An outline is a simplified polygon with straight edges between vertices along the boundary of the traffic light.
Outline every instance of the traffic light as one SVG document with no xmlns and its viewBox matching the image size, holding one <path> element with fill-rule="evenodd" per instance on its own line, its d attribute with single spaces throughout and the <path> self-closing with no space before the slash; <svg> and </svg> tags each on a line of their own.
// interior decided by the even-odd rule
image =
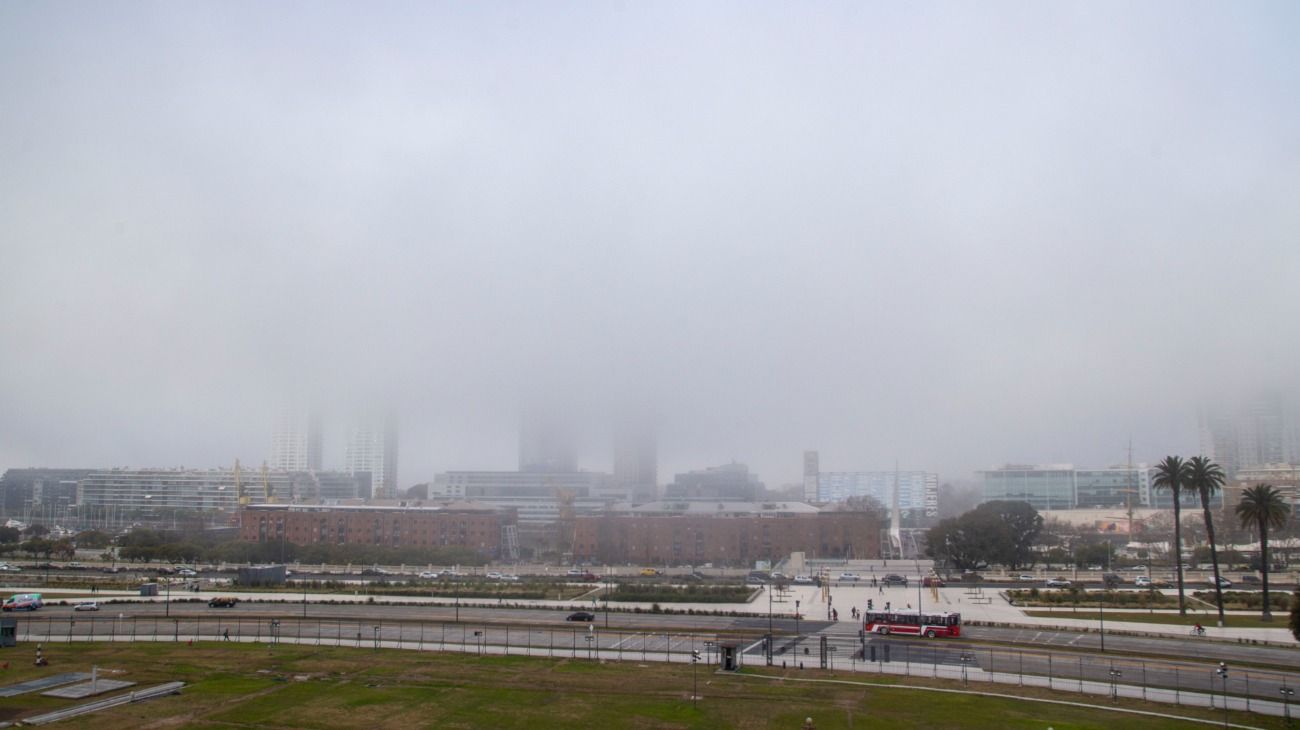
<svg viewBox="0 0 1300 730">
<path fill-rule="evenodd" d="M 867 607 L 869 611 L 873 610 L 874 606 L 873 601 L 872 599 L 868 599 Z"/>
</svg>

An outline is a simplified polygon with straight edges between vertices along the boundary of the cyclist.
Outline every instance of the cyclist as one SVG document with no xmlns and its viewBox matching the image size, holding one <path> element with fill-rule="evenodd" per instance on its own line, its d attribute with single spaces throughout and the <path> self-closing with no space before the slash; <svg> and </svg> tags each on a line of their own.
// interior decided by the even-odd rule
<svg viewBox="0 0 1300 730">
<path fill-rule="evenodd" d="M 1196 623 L 1193 630 L 1195 635 L 1200 636 L 1205 636 L 1205 630 L 1201 624 Z"/>
</svg>

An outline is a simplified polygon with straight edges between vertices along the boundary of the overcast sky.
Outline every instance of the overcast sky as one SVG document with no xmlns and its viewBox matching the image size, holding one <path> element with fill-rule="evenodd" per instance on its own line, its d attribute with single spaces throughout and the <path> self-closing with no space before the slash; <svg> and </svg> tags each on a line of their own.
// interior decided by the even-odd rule
<svg viewBox="0 0 1300 730">
<path fill-rule="evenodd" d="M 772 485 L 798 480 L 802 449 L 820 448 L 825 469 L 929 468 L 950 479 L 1005 461 L 1122 462 L 1130 437 L 1138 461 L 1197 451 L 1196 405 L 1215 392 L 1300 387 L 1300 5 L 1293 2 L 865 3 L 4 3 L 0 13 L 0 466 L 217 466 L 269 457 L 272 413 L 287 396 L 311 395 L 338 417 L 359 405 L 393 403 L 402 419 L 401 487 L 448 469 L 514 468 L 519 408 L 537 398 L 557 403 L 587 430 L 583 466 L 609 468 L 604 425 L 615 412 L 643 411 L 660 423 L 660 477 L 737 458 Z"/>
</svg>

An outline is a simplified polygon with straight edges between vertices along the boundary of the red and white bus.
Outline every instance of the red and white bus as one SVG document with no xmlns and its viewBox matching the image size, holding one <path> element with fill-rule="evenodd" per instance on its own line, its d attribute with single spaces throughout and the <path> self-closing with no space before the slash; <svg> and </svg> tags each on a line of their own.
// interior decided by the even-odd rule
<svg viewBox="0 0 1300 730">
<path fill-rule="evenodd" d="M 959 613 L 920 613 L 916 611 L 868 611 L 863 613 L 865 632 L 885 635 L 894 634 L 925 636 L 929 638 L 944 637 L 957 637 L 961 635 L 961 618 Z"/>
</svg>

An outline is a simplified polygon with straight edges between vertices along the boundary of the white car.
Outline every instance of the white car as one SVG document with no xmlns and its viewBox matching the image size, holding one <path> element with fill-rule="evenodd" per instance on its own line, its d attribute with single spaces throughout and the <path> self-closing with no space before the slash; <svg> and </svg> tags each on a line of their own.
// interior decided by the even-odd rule
<svg viewBox="0 0 1300 730">
<path fill-rule="evenodd" d="M 422 579 L 435 580 L 440 577 L 439 573 L 431 571 L 425 571 L 420 573 L 418 577 Z"/>
<path fill-rule="evenodd" d="M 849 572 L 844 572 L 839 575 L 838 578 L 841 581 L 853 581 L 855 582 L 859 580 L 859 576 L 857 574 Z"/>
<path fill-rule="evenodd" d="M 1062 577 L 1057 577 L 1046 581 L 1046 587 L 1051 588 L 1068 588 L 1072 585 L 1071 581 Z"/>
<path fill-rule="evenodd" d="M 1137 576 L 1134 582 L 1136 587 L 1144 588 L 1148 588 L 1152 587 L 1152 579 L 1148 576 Z"/>
<path fill-rule="evenodd" d="M 493 580 L 501 580 L 503 575 L 499 572 L 494 571 L 486 573 L 486 578 Z"/>
<path fill-rule="evenodd" d="M 78 612 L 85 611 L 99 611 L 100 607 L 98 603 L 94 601 L 84 601 L 75 605 L 73 610 Z"/>
<path fill-rule="evenodd" d="M 518 582 L 520 579 L 518 575 L 510 574 L 503 574 L 500 578 L 501 580 L 511 582 Z"/>
<path fill-rule="evenodd" d="M 197 572 L 191 569 L 186 568 L 182 568 L 177 571 L 177 575 L 185 577 L 193 577 L 197 576 Z M 285 572 L 288 573 L 288 571 Z"/>
<path fill-rule="evenodd" d="M 814 581 L 810 576 L 806 575 L 796 575 L 793 579 L 795 583 L 802 584 L 812 584 Z"/>
<path fill-rule="evenodd" d="M 1033 582 L 1037 580 L 1034 576 L 1027 574 L 1022 574 L 1018 576 L 1015 579 L 1021 582 Z"/>
</svg>

